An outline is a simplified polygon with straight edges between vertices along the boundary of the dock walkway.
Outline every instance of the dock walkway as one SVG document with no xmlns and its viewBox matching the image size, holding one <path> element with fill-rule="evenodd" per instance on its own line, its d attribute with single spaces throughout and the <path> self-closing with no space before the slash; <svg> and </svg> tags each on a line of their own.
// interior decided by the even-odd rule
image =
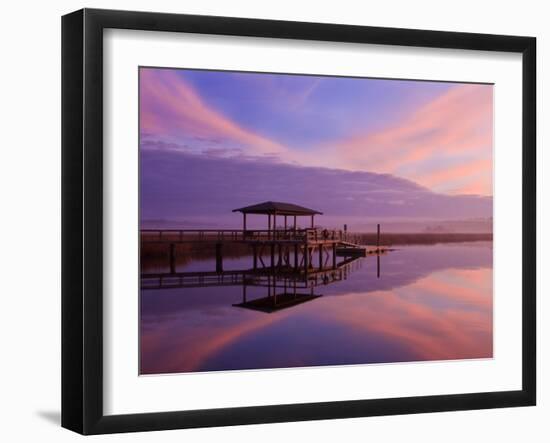
<svg viewBox="0 0 550 443">
<path fill-rule="evenodd" d="M 231 243 L 238 243 L 250 245 L 253 260 L 252 269 L 291 265 L 295 268 L 310 268 L 317 254 L 320 269 L 327 265 L 328 251 L 332 251 L 332 268 L 336 268 L 336 256 L 364 256 L 368 254 L 384 252 L 379 248 L 372 248 L 349 241 L 346 231 L 315 228 L 298 229 L 290 228 L 288 229 L 248 230 L 213 230 L 145 229 L 140 232 L 141 243 L 166 244 L 170 253 L 171 263 L 175 263 L 175 252 L 177 244 L 192 243 L 212 244 L 216 250 L 216 272 L 223 272 L 223 255 L 224 245 Z"/>
</svg>

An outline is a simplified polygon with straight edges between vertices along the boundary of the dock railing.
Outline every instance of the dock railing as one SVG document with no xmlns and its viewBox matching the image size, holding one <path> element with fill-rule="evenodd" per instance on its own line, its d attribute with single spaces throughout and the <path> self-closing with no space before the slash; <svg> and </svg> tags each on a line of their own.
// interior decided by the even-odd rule
<svg viewBox="0 0 550 443">
<path fill-rule="evenodd" d="M 262 230 L 253 229 L 249 230 L 213 229 L 190 230 L 188 229 L 142 229 L 140 232 L 140 239 L 142 243 L 170 243 L 235 241 L 294 241 L 305 242 L 326 240 L 339 241 L 344 240 L 344 235 L 342 231 L 319 228 L 293 229 L 284 229 Z"/>
<path fill-rule="evenodd" d="M 309 228 L 305 229 L 308 241 L 320 241 L 325 240 L 340 241 L 344 240 L 343 232 L 338 230 L 331 230 L 320 228 Z"/>
</svg>

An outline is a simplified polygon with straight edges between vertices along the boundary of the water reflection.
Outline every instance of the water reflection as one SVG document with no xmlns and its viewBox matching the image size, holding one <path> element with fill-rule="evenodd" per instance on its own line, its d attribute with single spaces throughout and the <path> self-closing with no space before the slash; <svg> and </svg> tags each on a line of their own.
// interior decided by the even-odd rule
<svg viewBox="0 0 550 443">
<path fill-rule="evenodd" d="M 319 286 L 324 286 L 346 280 L 348 275 L 362 265 L 359 257 L 345 257 L 339 262 L 335 256 L 332 266 L 312 267 L 305 268 L 289 266 L 265 267 L 261 268 L 219 271 L 192 271 L 174 272 L 174 266 L 170 265 L 169 269 L 163 272 L 151 273 L 141 273 L 141 290 L 185 288 L 201 288 L 237 286 L 242 289 L 242 301 L 232 306 L 247 308 L 269 313 L 294 306 L 321 297 L 314 290 Z M 247 295 L 250 287 L 265 288 L 265 297 L 250 299 Z M 380 259 L 378 258 L 377 264 L 379 276 Z M 328 260 L 333 260 L 329 255 Z"/>
<path fill-rule="evenodd" d="M 141 297 L 141 372 L 147 374 L 200 371 L 310 366 L 492 357 L 492 242 L 481 243 L 404 247 L 382 256 L 340 260 L 336 269 L 310 270 L 306 273 L 263 271 L 259 273 L 242 272 L 250 264 L 250 257 L 235 257 L 224 264 L 225 276 L 199 275 L 212 264 L 207 259 L 200 262 L 187 261 L 172 274 L 165 269 L 156 269 L 163 277 L 148 272 L 143 275 Z"/>
</svg>

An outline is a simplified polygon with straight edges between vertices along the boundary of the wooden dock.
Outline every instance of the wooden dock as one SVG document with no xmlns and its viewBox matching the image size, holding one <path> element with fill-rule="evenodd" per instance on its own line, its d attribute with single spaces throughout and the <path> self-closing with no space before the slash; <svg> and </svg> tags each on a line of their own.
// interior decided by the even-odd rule
<svg viewBox="0 0 550 443">
<path fill-rule="evenodd" d="M 315 217 L 322 212 L 293 204 L 270 201 L 233 210 L 243 214 L 243 229 L 144 229 L 140 231 L 140 241 L 142 249 L 147 244 L 166 245 L 169 256 L 169 272 L 154 274 L 141 273 L 141 289 L 190 288 L 216 286 L 243 286 L 243 301 L 235 306 L 268 312 L 272 312 L 318 298 L 320 294 L 314 294 L 313 288 L 346 279 L 353 262 L 368 255 L 377 254 L 377 275 L 380 275 L 380 255 L 386 251 L 379 246 L 380 226 L 378 225 L 378 240 L 375 248 L 356 243 L 353 236 L 348 236 L 346 224 L 343 230 L 325 229 L 315 226 Z M 215 249 L 216 271 L 196 272 L 176 272 L 176 247 L 180 244 L 199 244 Z M 246 244 L 250 249 L 252 263 L 250 269 L 234 270 L 225 270 L 223 265 L 224 249 L 235 243 Z M 249 229 L 246 218 L 250 215 L 267 215 L 267 229 Z M 267 297 L 251 301 L 247 300 L 246 292 L 248 286 L 263 286 L 267 288 Z M 309 217 L 310 228 L 298 228 L 297 217 Z M 282 226 L 277 224 L 278 217 L 284 221 Z M 339 261 L 340 256 L 345 260 Z"/>
<path fill-rule="evenodd" d="M 223 261 L 224 251 L 228 244 L 235 243 L 245 244 L 249 247 L 252 258 L 251 272 L 257 274 L 262 272 L 283 274 L 289 270 L 293 273 L 311 273 L 316 269 L 321 272 L 328 269 L 336 270 L 339 266 L 337 257 L 358 258 L 373 254 L 380 255 L 388 250 L 380 247 L 380 225 L 377 226 L 377 243 L 375 248 L 356 243 L 353 235 L 348 236 L 346 224 L 343 230 L 325 229 L 315 226 L 315 216 L 323 213 L 319 211 L 289 203 L 270 201 L 236 209 L 232 212 L 241 212 L 243 216 L 243 229 L 144 229 L 140 231 L 140 242 L 142 247 L 147 244 L 165 244 L 169 254 L 171 276 L 176 275 L 176 248 L 178 244 L 201 244 L 215 248 L 216 265 L 215 274 L 233 278 L 241 274 L 224 273 Z M 251 215 L 267 215 L 267 229 L 249 229 L 246 218 Z M 310 228 L 298 228 L 297 217 L 310 217 Z M 284 221 L 282 226 L 277 225 L 277 216 Z M 212 277 L 203 274 L 201 278 Z M 293 223 L 288 222 L 289 217 Z"/>
<path fill-rule="evenodd" d="M 149 229 L 141 230 L 140 235 L 141 243 L 166 244 L 171 258 L 171 263 L 175 263 L 175 249 L 177 244 L 190 243 L 200 243 L 214 245 L 216 253 L 216 272 L 223 272 L 223 264 L 224 246 L 230 243 L 241 243 L 249 245 L 253 259 L 252 269 L 275 267 L 290 266 L 307 269 L 312 267 L 314 262 L 318 262 L 319 268 L 328 267 L 336 268 L 336 260 L 338 256 L 349 257 L 357 257 L 384 252 L 386 248 L 370 247 L 350 242 L 345 231 L 314 228 L 300 229 L 239 230 L 180 230 L 176 229 L 156 230 Z M 333 263 L 326 263 L 330 256 Z"/>
</svg>

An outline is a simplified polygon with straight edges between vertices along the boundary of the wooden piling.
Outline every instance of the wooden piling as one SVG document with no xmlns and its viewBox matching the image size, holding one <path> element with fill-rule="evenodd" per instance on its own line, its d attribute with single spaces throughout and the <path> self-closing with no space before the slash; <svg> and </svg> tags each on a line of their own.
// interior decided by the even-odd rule
<svg viewBox="0 0 550 443">
<path fill-rule="evenodd" d="M 175 243 L 170 243 L 170 273 L 174 274 L 176 271 L 176 260 L 175 247 L 176 247 Z"/>
<path fill-rule="evenodd" d="M 216 243 L 216 272 L 220 273 L 223 272 L 223 252 L 222 248 L 223 248 L 222 243 Z"/>
</svg>

